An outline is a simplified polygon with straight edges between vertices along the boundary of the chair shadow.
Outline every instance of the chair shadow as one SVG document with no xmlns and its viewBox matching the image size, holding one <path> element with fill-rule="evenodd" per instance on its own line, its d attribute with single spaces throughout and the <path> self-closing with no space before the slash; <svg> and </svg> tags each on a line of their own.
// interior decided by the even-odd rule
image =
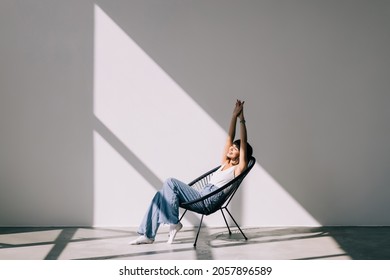
<svg viewBox="0 0 390 280">
<path fill-rule="evenodd" d="M 260 228 L 250 228 L 242 229 L 248 238 L 248 240 L 245 240 L 239 230 L 235 228 L 231 229 L 232 235 L 227 231 L 222 232 L 214 234 L 214 239 L 210 241 L 221 240 L 227 242 L 222 244 L 216 245 L 210 244 L 211 248 L 216 248 L 247 245 L 256 244 L 266 243 L 287 241 L 320 237 L 327 236 L 327 233 L 323 231 L 318 231 L 311 228 L 300 227 L 298 228 L 281 228 L 269 230 Z M 301 235 L 304 234 L 311 234 L 307 236 L 301 236 L 287 237 L 293 235 Z M 267 238 L 263 240 L 257 240 L 260 238 Z M 227 243 L 229 242 L 238 242 L 236 243 Z"/>
</svg>

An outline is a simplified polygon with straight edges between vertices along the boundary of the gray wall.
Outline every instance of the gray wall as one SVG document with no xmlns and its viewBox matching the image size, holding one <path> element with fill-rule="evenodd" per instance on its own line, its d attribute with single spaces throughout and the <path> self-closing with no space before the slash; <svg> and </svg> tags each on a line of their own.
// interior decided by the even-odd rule
<svg viewBox="0 0 390 280">
<path fill-rule="evenodd" d="M 93 188 L 92 133 L 91 129 L 92 117 L 92 77 L 93 57 L 93 4 L 80 1 L 8 1 L 0 0 L 0 7 L 0 144 L 0 225 L 82 225 L 91 223 L 93 215 Z"/>
<path fill-rule="evenodd" d="M 95 1 L 1 1 L 0 5 L 0 142 L 0 225 L 93 224 L 94 204 L 93 143 L 93 19 L 94 3 L 100 7 L 218 123 L 226 130 L 233 102 L 237 97 L 246 100 L 249 136 L 259 163 L 284 189 L 290 196 L 322 225 L 389 225 L 390 139 L 390 92 L 390 56 L 390 1 L 297 1 Z M 267 197 L 258 182 L 259 203 Z"/>
</svg>

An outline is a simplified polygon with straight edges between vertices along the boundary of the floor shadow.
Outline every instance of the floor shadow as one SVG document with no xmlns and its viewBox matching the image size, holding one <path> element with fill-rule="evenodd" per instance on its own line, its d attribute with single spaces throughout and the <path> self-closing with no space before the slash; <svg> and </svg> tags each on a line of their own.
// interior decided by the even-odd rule
<svg viewBox="0 0 390 280">
<path fill-rule="evenodd" d="M 390 260 L 390 227 L 318 227 L 314 228 L 302 227 L 260 228 L 242 228 L 249 240 L 244 240 L 240 232 L 233 228 L 230 236 L 226 228 L 212 229 L 213 234 L 209 235 L 210 229 L 202 228 L 196 249 L 192 246 L 196 229 L 184 229 L 176 239 L 177 245 L 165 247 L 165 239 L 159 240 L 151 245 L 123 250 L 122 239 L 137 235 L 135 230 L 107 228 L 59 228 L 0 228 L 0 258 L 3 249 L 8 251 L 6 255 L 12 254 L 15 259 L 24 259 L 33 247 L 41 247 L 45 245 L 52 245 L 52 248 L 43 259 L 52 260 L 63 258 L 97 260 L 120 259 L 130 258 L 141 259 L 156 258 L 165 259 L 167 254 L 193 252 L 195 259 L 211 260 L 214 256 L 210 253 L 217 250 L 219 255 L 225 252 L 246 252 L 250 254 L 245 256 L 255 256 L 259 245 L 267 245 L 267 248 L 278 248 L 284 251 L 279 257 L 290 256 L 289 250 L 296 251 L 293 255 L 302 257 L 296 258 L 284 258 L 299 260 L 324 260 L 344 257 L 354 260 Z M 296 252 L 308 249 L 304 247 L 310 245 L 331 247 L 321 247 L 320 251 L 315 250 L 306 256 Z M 54 236 L 49 232 L 54 230 L 59 232 L 54 240 L 43 240 Z M 40 235 L 36 242 L 31 242 L 36 234 Z M 332 240 L 336 242 L 340 245 L 329 245 Z M 71 251 L 63 254 L 69 245 Z M 87 257 L 78 257 L 86 254 L 93 254 Z M 16 249 L 13 253 L 7 250 Z M 316 256 L 315 252 L 323 252 Z M 97 241 L 95 246 L 91 241 Z M 263 254 L 261 258 L 268 256 Z"/>
<path fill-rule="evenodd" d="M 47 260 L 54 260 L 58 259 L 61 254 L 72 239 L 77 230 L 77 228 L 64 228 L 54 242 L 54 246 L 53 247 L 44 259 Z"/>
<path fill-rule="evenodd" d="M 390 260 L 390 227 L 386 226 L 387 227 L 323 227 L 323 230 L 327 232 L 335 241 L 337 241 L 341 248 L 346 251 L 351 258 L 357 260 Z"/>
<path fill-rule="evenodd" d="M 238 230 L 233 230 L 230 236 L 227 231 L 215 234 L 209 245 L 211 248 L 221 248 L 252 245 L 266 243 L 279 243 L 288 241 L 310 239 L 324 237 L 329 237 L 336 241 L 345 254 L 336 254 L 304 258 L 300 258 L 301 260 L 320 259 L 326 259 L 339 256 L 348 256 L 354 260 L 390 260 L 390 227 L 317 227 L 313 228 L 307 227 L 289 227 L 271 230 L 266 230 L 261 228 L 249 229 L 243 229 L 248 238 L 246 242 Z M 216 241 L 224 241 L 224 243 L 215 245 L 212 243 Z"/>
<path fill-rule="evenodd" d="M 231 247 L 267 243 L 282 242 L 295 240 L 316 238 L 320 237 L 329 236 L 326 232 L 319 230 L 314 230 L 310 228 L 302 227 L 303 228 L 286 228 L 271 230 L 264 230 L 260 228 L 253 228 L 255 229 L 248 228 L 243 230 L 245 234 L 248 238 L 246 241 L 238 229 L 232 229 L 232 234 L 230 234 L 226 231 L 221 232 L 214 235 L 210 243 L 211 248 L 216 248 Z M 227 243 L 215 245 L 212 243 L 215 241 L 224 241 Z"/>
<path fill-rule="evenodd" d="M 46 227 L 40 228 L 32 227 L 20 227 L 16 228 L 0 227 L 0 260 L 1 258 L 1 249 L 17 249 L 14 256 L 18 259 L 24 259 L 30 249 L 49 245 L 53 246 L 42 260 L 56 260 L 60 259 L 61 255 L 70 244 L 74 244 L 95 241 L 107 241 L 138 236 L 137 231 L 117 228 L 114 228 L 66 227 Z M 165 249 L 160 248 L 166 241 L 157 240 L 153 245 L 149 245 L 146 251 L 121 254 L 114 254 L 95 257 L 73 258 L 77 260 L 103 260 L 139 257 L 139 258 L 170 253 L 190 252 L 193 251 L 197 259 L 202 260 L 209 260 L 213 259 L 212 252 L 207 242 L 210 235 L 207 226 L 201 229 L 196 249 L 193 245 L 194 237 L 182 237 L 178 236 L 176 239 L 177 244 L 184 245 L 186 248 L 178 248 L 172 247 Z M 36 234 L 40 234 L 39 239 L 50 238 L 50 231 L 59 231 L 58 236 L 53 240 L 30 242 L 35 238 Z M 180 233 L 187 236 L 196 233 L 197 228 L 192 229 L 183 229 Z M 75 234 L 80 230 L 84 230 L 91 231 L 86 234 L 82 234 L 76 237 Z M 5 242 L 5 236 L 9 235 L 13 241 Z M 95 231 L 100 233 L 95 236 Z M 98 236 L 103 233 L 108 235 Z M 99 252 L 95 247 L 94 251 Z M 23 236 L 18 235 L 23 233 Z M 124 246 L 128 246 L 126 243 Z"/>
<path fill-rule="evenodd" d="M 158 250 L 152 250 L 143 252 L 139 252 L 127 254 L 114 255 L 110 255 L 98 257 L 85 258 L 75 259 L 76 260 L 102 260 L 119 259 L 135 257 L 139 257 L 155 255 L 170 253 L 181 252 L 194 251 L 194 247 L 191 247 L 187 248 L 174 249 Z"/>
<path fill-rule="evenodd" d="M 64 228 L 60 227 L 0 227 L 0 236 L 10 234 L 24 233 L 29 232 L 27 233 L 37 232 L 41 232 L 51 230 L 60 230 Z"/>
<path fill-rule="evenodd" d="M 126 230 L 101 228 L 79 227 L 18 227 L 16 228 L 0 227 L 0 253 L 1 249 L 16 248 L 27 248 L 37 246 L 54 245 L 45 257 L 44 260 L 55 260 L 59 258 L 61 254 L 70 243 L 75 243 L 100 240 L 107 240 L 128 237 L 132 235 L 136 236 L 137 234 L 132 231 Z M 97 230 L 115 234 L 102 237 L 83 237 L 75 238 L 74 236 L 79 229 L 92 230 Z M 51 231 L 60 231 L 60 232 L 54 241 L 41 241 L 31 242 L 31 236 L 33 235 L 42 233 L 41 237 L 45 238 L 46 234 Z M 17 242 L 4 242 L 5 237 L 8 235 L 18 235 L 20 234 L 25 234 L 26 238 L 20 237 L 16 238 Z"/>
</svg>

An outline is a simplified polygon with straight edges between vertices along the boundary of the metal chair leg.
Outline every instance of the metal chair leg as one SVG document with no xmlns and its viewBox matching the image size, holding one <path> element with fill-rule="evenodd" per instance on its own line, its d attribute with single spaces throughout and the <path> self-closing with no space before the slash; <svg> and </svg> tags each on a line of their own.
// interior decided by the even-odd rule
<svg viewBox="0 0 390 280">
<path fill-rule="evenodd" d="M 237 227 L 240 231 L 243 236 L 244 236 L 245 240 L 249 240 L 248 239 L 245 235 L 241 229 L 238 225 L 236 221 L 235 220 L 232 215 L 226 207 L 225 209 L 230 216 Z"/>
<path fill-rule="evenodd" d="M 224 220 L 229 232 L 229 236 L 230 235 L 232 234 L 230 228 L 228 224 L 225 216 L 223 212 L 222 208 L 220 209 L 223 216 Z"/>
<path fill-rule="evenodd" d="M 180 222 L 186 213 L 187 211 L 187 209 L 186 209 L 180 218 L 179 221 Z"/>
<path fill-rule="evenodd" d="M 201 227 L 204 215 L 202 215 L 200 223 L 198 229 L 195 241 L 193 245 L 195 247 L 196 247 L 197 241 Z"/>
</svg>

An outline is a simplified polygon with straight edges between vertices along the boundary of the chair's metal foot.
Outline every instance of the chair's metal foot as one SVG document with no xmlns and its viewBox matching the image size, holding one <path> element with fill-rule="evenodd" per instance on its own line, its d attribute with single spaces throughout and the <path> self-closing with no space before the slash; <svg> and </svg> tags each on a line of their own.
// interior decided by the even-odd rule
<svg viewBox="0 0 390 280">
<path fill-rule="evenodd" d="M 223 216 L 224 220 L 229 232 L 229 236 L 230 235 L 232 234 L 229 226 L 225 216 L 223 212 L 223 209 L 222 208 L 220 209 Z"/>
<path fill-rule="evenodd" d="M 197 242 L 201 227 L 204 215 L 202 215 L 198 229 L 195 241 L 193 245 L 195 248 L 197 243 Z"/>
<path fill-rule="evenodd" d="M 235 220 L 232 215 L 226 207 L 225 209 L 230 216 L 237 227 L 245 239 L 245 240 L 249 240 L 248 239 L 243 232 Z"/>
</svg>

